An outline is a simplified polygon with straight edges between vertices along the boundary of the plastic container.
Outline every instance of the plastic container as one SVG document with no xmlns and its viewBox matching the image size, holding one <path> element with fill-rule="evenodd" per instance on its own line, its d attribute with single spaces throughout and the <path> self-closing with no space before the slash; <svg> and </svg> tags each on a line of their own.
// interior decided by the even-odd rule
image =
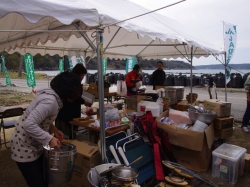
<svg viewBox="0 0 250 187">
<path fill-rule="evenodd" d="M 198 120 L 196 120 L 196 121 L 192 127 L 191 126 L 190 130 L 201 132 L 203 132 L 207 129 L 208 125 L 203 122 L 202 122 Z"/>
<path fill-rule="evenodd" d="M 160 115 L 160 111 L 161 109 L 159 104 L 155 102 L 145 101 L 143 100 L 139 102 L 137 106 L 137 110 L 138 112 L 142 112 L 151 111 L 153 116 L 156 117 L 158 117 Z"/>
<path fill-rule="evenodd" d="M 241 147 L 229 144 L 224 143 L 219 147 L 212 152 L 213 157 L 212 168 L 212 176 L 223 180 L 228 182 L 228 183 L 233 185 L 236 184 L 237 180 L 239 176 L 243 175 L 244 171 L 245 157 L 246 149 Z"/>
</svg>

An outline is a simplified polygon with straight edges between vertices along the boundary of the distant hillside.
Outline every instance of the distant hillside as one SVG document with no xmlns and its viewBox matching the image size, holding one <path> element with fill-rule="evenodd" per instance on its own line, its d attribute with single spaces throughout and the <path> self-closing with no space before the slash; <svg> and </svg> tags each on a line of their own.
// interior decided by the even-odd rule
<svg viewBox="0 0 250 187">
<path fill-rule="evenodd" d="M 48 55 L 49 54 L 43 56 L 39 54 L 38 54 L 33 57 L 35 70 L 41 70 L 39 71 L 50 70 L 58 70 L 59 62 L 60 56 L 56 55 L 52 56 Z M 19 68 L 20 60 L 21 56 L 19 53 L 9 54 L 4 52 L 4 55 L 6 59 L 6 66 L 9 71 L 17 71 Z M 189 63 L 183 61 L 173 60 L 160 60 L 163 62 L 164 68 L 165 69 L 174 69 L 183 70 L 190 69 L 191 67 Z M 107 64 L 107 69 L 110 70 L 122 70 L 126 69 L 126 60 L 114 59 L 109 59 L 108 57 Z M 139 63 L 143 71 L 144 70 L 151 70 L 156 69 L 158 60 L 156 59 L 152 59 L 150 60 L 140 60 Z M 87 65 L 87 69 L 92 70 L 97 70 L 97 58 L 90 59 L 90 57 L 86 58 Z M 65 69 L 69 68 L 68 59 L 65 64 Z M 2 63 L 2 59 L 0 57 L 0 64 Z M 0 71 L 1 73 L 1 68 Z"/>
<path fill-rule="evenodd" d="M 224 69 L 224 66 L 221 64 L 216 64 L 214 65 L 205 65 L 195 66 L 196 69 Z M 229 64 L 232 68 L 237 69 L 250 69 L 250 64 Z"/>
<path fill-rule="evenodd" d="M 183 69 L 183 70 L 192 68 L 191 67 L 190 64 L 183 61 L 173 60 L 161 60 L 163 62 L 164 68 L 165 69 L 176 69 L 180 70 Z M 122 70 L 126 68 L 126 61 L 124 60 L 108 59 L 107 62 L 107 69 L 120 69 Z M 152 70 L 156 68 L 157 66 L 157 62 L 160 60 L 153 59 L 149 60 L 141 60 L 139 63 L 142 69 L 145 70 Z M 97 69 L 97 62 L 96 58 L 92 58 L 87 65 L 87 69 L 93 69 L 91 70 Z M 89 58 L 87 58 L 86 60 L 88 63 Z"/>
</svg>

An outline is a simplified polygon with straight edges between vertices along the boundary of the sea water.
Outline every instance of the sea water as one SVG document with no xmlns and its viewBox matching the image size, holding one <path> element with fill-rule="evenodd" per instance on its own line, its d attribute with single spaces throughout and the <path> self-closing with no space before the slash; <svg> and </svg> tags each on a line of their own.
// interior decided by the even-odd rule
<svg viewBox="0 0 250 187">
<path fill-rule="evenodd" d="M 193 70 L 193 74 L 197 76 L 199 76 L 203 74 L 214 74 L 222 72 L 220 73 L 225 73 L 225 70 L 223 69 L 200 69 L 198 70 Z M 190 75 L 190 70 L 163 70 L 167 73 L 165 74 L 171 74 L 178 75 L 180 73 L 184 74 L 188 76 Z M 35 71 L 35 73 L 43 73 L 48 75 L 49 76 L 55 76 L 60 73 L 58 72 L 60 71 Z M 233 70 L 232 68 L 231 73 L 239 73 L 243 76 L 245 74 L 250 72 L 250 70 Z M 126 74 L 126 70 L 106 70 L 106 73 L 117 73 Z M 154 70 L 141 70 L 145 73 L 152 74 Z M 97 70 L 88 70 L 88 73 L 95 74 L 93 73 L 97 73 Z"/>
</svg>

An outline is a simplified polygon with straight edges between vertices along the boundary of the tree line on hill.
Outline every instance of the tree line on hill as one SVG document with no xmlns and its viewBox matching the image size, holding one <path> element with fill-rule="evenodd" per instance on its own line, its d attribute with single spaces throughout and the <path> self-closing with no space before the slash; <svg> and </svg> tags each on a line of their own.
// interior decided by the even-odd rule
<svg viewBox="0 0 250 187">
<path fill-rule="evenodd" d="M 42 56 L 41 54 L 36 54 L 38 55 L 33 56 L 34 66 L 35 70 L 45 71 L 50 70 L 58 70 L 59 60 L 61 57 L 58 55 L 51 56 L 47 54 L 47 55 Z M 9 53 L 4 53 L 4 54 L 6 61 L 6 66 L 9 71 L 18 71 L 20 64 L 21 55 L 19 53 L 7 54 Z M 162 61 L 164 65 L 164 69 L 190 69 L 191 67 L 189 63 L 183 61 L 177 60 L 160 60 Z M 126 60 L 124 59 L 109 59 L 108 57 L 107 62 L 107 69 L 114 70 L 122 70 L 126 69 Z M 140 67 L 144 70 L 150 70 L 155 69 L 157 65 L 158 59 L 153 59 L 147 60 L 139 60 Z M 193 69 L 224 69 L 224 66 L 221 64 L 216 64 L 214 65 L 209 65 L 193 66 Z M 90 59 L 90 57 L 86 58 L 87 65 L 87 69 L 92 70 L 96 70 L 97 68 L 97 60 L 96 58 Z M 250 64 L 229 64 L 232 68 L 237 69 L 250 69 Z M 22 62 L 22 67 L 20 68 L 24 69 L 24 66 Z M 0 62 L 1 64 L 2 60 L 0 57 Z"/>
<path fill-rule="evenodd" d="M 36 54 L 38 55 L 33 56 L 34 66 L 35 70 L 43 71 L 54 70 L 58 70 L 59 62 L 59 58 L 63 58 L 58 55 L 51 56 L 47 54 L 47 55 L 42 56 L 41 54 Z M 20 64 L 21 59 L 21 55 L 19 53 L 7 54 L 9 53 L 4 53 L 5 59 L 6 59 L 6 63 L 5 65 L 9 72 L 10 71 L 18 71 Z M 183 61 L 177 60 L 161 60 L 162 61 L 164 65 L 164 69 L 190 69 L 191 67 L 189 63 Z M 122 70 L 126 68 L 126 59 L 109 59 L 108 57 L 107 62 L 107 69 L 115 70 L 115 69 L 119 70 L 120 69 Z M 144 70 L 151 70 L 156 68 L 157 66 L 157 62 L 160 61 L 156 59 L 146 60 L 148 59 L 144 60 L 139 60 L 140 67 Z M 87 69 L 92 70 L 96 70 L 97 68 L 97 60 L 96 58 L 90 59 L 90 57 L 86 58 L 87 65 Z M 22 69 L 24 69 L 24 63 L 21 63 Z M 1 64 L 2 60 L 0 57 L 0 62 Z"/>
</svg>

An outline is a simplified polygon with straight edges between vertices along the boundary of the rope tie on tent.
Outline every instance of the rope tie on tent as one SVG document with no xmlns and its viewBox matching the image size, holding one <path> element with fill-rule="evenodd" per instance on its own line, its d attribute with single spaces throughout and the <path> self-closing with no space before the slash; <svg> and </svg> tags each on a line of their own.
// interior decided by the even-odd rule
<svg viewBox="0 0 250 187">
<path fill-rule="evenodd" d="M 47 29 L 49 32 L 49 27 L 51 22 L 49 21 L 47 25 Z"/>
<path fill-rule="evenodd" d="M 108 25 L 108 31 L 110 34 L 110 27 Z"/>
<path fill-rule="evenodd" d="M 96 38 L 96 32 L 92 32 L 91 35 L 92 38 Z"/>
</svg>

